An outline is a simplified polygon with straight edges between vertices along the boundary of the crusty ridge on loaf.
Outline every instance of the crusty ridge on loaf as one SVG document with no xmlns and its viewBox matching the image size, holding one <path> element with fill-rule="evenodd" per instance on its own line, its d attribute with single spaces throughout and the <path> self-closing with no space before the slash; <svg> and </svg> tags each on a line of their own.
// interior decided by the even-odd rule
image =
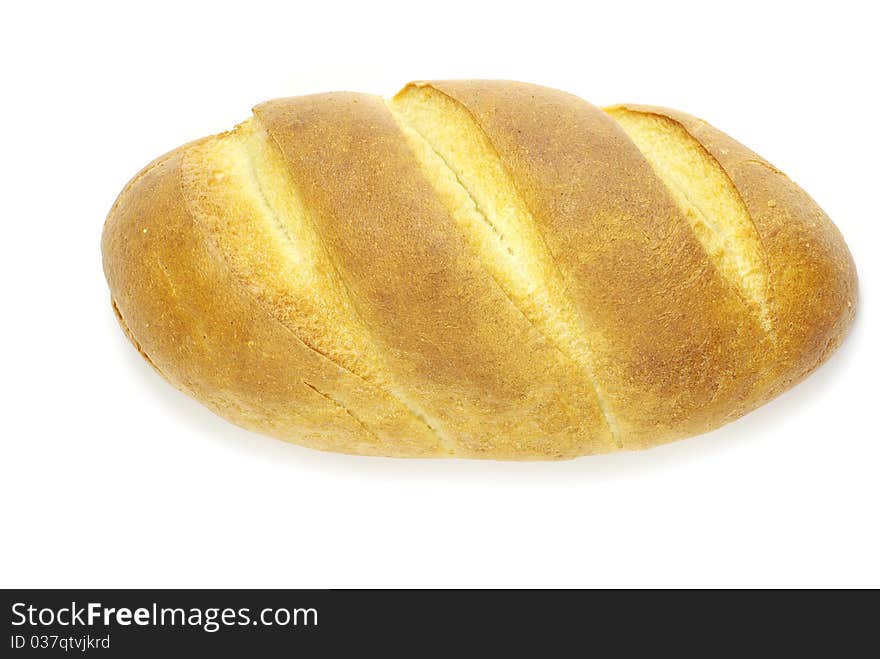
<svg viewBox="0 0 880 659">
<path fill-rule="evenodd" d="M 614 449 L 615 445 L 593 387 L 582 368 L 564 355 L 521 311 L 490 272 L 481 254 L 473 249 L 471 238 L 445 205 L 397 121 L 381 98 L 357 94 L 331 94 L 312 97 L 274 101 L 256 107 L 255 114 L 278 144 L 330 255 L 374 340 L 386 357 L 397 383 L 454 445 L 457 454 L 505 456 L 579 453 Z"/>
<path fill-rule="evenodd" d="M 753 305 L 766 331 L 772 331 L 772 323 L 768 306 L 768 271 L 761 239 L 737 190 L 717 161 L 691 136 L 678 124 L 663 116 L 616 107 L 606 109 L 607 113 L 618 122 L 642 152 L 683 210 L 697 236 L 720 271 Z"/>
<path fill-rule="evenodd" d="M 558 459 L 655 445 L 711 429 L 742 415 L 799 381 L 825 360 L 846 334 L 855 310 L 856 277 L 850 254 L 833 224 L 803 191 L 752 152 L 700 120 L 670 109 L 628 105 L 600 109 L 564 92 L 522 83 L 472 80 L 411 83 L 390 100 L 364 94 L 338 93 L 269 101 L 233 130 L 186 145 L 153 162 L 126 186 L 107 218 L 101 247 L 114 310 L 127 336 L 160 375 L 238 425 L 314 448 L 369 455 L 511 459 Z"/>
<path fill-rule="evenodd" d="M 350 298 L 323 245 L 319 234 L 288 172 L 281 152 L 257 119 L 250 119 L 230 132 L 191 147 L 185 155 L 182 170 L 183 187 L 192 217 L 201 223 L 241 282 L 308 346 L 354 374 L 382 388 L 395 398 L 435 435 L 446 452 L 452 454 L 455 450 L 399 390 L 351 302 Z M 340 406 L 356 419 L 357 415 L 343 404 L 311 383 L 304 381 L 305 385 Z"/>
<path fill-rule="evenodd" d="M 305 343 L 364 378 L 382 381 L 386 378 L 379 358 L 357 321 L 355 312 L 323 250 L 321 243 L 286 169 L 281 154 L 255 120 L 248 120 L 231 132 L 191 147 L 185 154 L 181 174 L 190 212 L 217 244 L 230 267 L 258 298 L 274 309 L 282 321 L 294 328 Z"/>
<path fill-rule="evenodd" d="M 596 392 L 603 415 L 613 437 L 619 443 L 616 422 L 594 371 L 588 339 L 582 327 L 584 321 L 568 297 L 559 271 L 514 184 L 484 133 L 472 122 L 465 111 L 447 97 L 426 86 L 409 85 L 390 102 L 390 107 L 439 197 L 491 274 L 522 313 L 570 359 L 584 370 Z"/>
<path fill-rule="evenodd" d="M 680 111 L 652 106 L 627 104 L 610 109 L 663 118 L 698 143 L 723 171 L 737 191 L 761 240 L 761 245 L 766 258 L 769 311 L 775 330 L 775 342 L 761 384 L 769 398 L 790 387 L 810 373 L 832 353 L 843 339 L 854 317 L 857 294 L 857 277 L 852 258 L 840 233 L 821 208 L 784 174 L 757 154 L 702 120 Z"/>
</svg>

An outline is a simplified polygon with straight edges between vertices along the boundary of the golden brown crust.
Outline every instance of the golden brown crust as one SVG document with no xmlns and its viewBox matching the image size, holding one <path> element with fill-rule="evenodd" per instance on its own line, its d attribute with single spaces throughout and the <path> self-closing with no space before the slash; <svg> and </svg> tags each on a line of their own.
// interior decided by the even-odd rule
<svg viewBox="0 0 880 659">
<path fill-rule="evenodd" d="M 572 95 L 533 85 L 494 81 L 427 83 L 464 105 L 490 138 L 530 208 L 567 281 L 569 292 L 595 333 L 599 372 L 628 447 L 642 447 L 707 430 L 743 413 L 763 366 L 761 355 L 766 339 L 754 316 L 717 273 L 679 209 L 626 134 L 603 111 Z"/>
<path fill-rule="evenodd" d="M 356 94 L 331 94 L 274 101 L 256 107 L 255 114 L 279 145 L 306 204 L 360 314 L 408 396 L 450 443 L 457 454 L 501 458 L 562 457 L 614 448 L 588 382 L 521 315 L 468 248 L 447 211 L 440 204 L 381 97 Z"/>
<path fill-rule="evenodd" d="M 244 290 L 190 216 L 180 187 L 180 168 L 186 146 L 153 162 L 126 187 L 107 219 L 102 244 L 105 272 L 121 322 L 139 350 L 165 378 L 224 417 L 244 427 L 320 449 L 378 455 L 427 456 L 442 454 L 437 442 L 402 407 L 378 389 L 308 348 Z"/>
<path fill-rule="evenodd" d="M 680 111 L 646 105 L 625 105 L 633 110 L 664 116 L 678 123 L 707 149 L 723 168 L 740 193 L 760 236 L 768 258 L 771 289 L 771 306 L 778 338 L 772 358 L 765 358 L 768 368 L 765 399 L 775 396 L 795 384 L 826 360 L 843 339 L 854 318 L 857 296 L 857 277 L 854 262 L 840 232 L 820 207 L 800 188 L 785 175 L 757 154 L 704 121 Z"/>
<path fill-rule="evenodd" d="M 321 296 L 277 274 L 296 265 L 297 234 L 279 241 L 253 192 L 226 198 L 212 176 L 220 136 L 182 147 L 152 162 L 122 191 L 105 224 L 102 248 L 114 308 L 126 333 L 144 357 L 172 383 L 238 425 L 316 448 L 353 453 L 414 457 L 451 455 L 505 459 L 561 458 L 625 448 L 639 448 L 706 431 L 747 412 L 808 374 L 840 343 L 854 316 L 856 272 L 839 232 L 807 195 L 755 154 L 710 126 L 683 113 L 638 105 L 625 108 L 674 120 L 705 148 L 737 188 L 759 235 L 769 282 L 770 329 L 708 255 L 679 204 L 629 136 L 611 116 L 576 97 L 542 87 L 509 82 L 457 81 L 419 84 L 459 104 L 492 144 L 565 282 L 565 293 L 584 320 L 590 365 L 578 364 L 509 296 L 452 216 L 383 99 L 365 94 L 330 94 L 272 101 L 256 107 L 254 120 L 278 148 L 290 179 L 284 182 L 303 206 L 285 231 L 313 232 L 321 250 L 305 250 L 317 290 L 326 290 L 338 313 L 321 315 Z M 240 224 L 222 207 L 233 198 L 252 214 Z M 614 435 L 600 393 L 613 416 Z"/>
</svg>

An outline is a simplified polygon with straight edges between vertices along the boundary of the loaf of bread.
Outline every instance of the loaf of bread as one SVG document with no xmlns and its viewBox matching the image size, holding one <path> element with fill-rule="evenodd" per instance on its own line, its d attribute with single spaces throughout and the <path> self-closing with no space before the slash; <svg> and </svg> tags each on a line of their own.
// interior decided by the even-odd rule
<svg viewBox="0 0 880 659">
<path fill-rule="evenodd" d="M 534 85 L 497 81 L 411 83 L 391 100 L 352 92 L 269 100 L 234 130 L 187 144 L 153 161 L 125 187 L 109 214 L 102 238 L 103 263 L 118 321 L 139 352 L 168 381 L 237 425 L 318 449 L 369 455 L 509 459 L 557 459 L 624 449 L 641 449 L 710 430 L 743 415 L 806 377 L 840 344 L 854 316 L 857 284 L 852 258 L 838 230 L 808 195 L 761 157 L 698 118 L 658 107 L 623 105 L 601 109 L 569 94 Z"/>
</svg>

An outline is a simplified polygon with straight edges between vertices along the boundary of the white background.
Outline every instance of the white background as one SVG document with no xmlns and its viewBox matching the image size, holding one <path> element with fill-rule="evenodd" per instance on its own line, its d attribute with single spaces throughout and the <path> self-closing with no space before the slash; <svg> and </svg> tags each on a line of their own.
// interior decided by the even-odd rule
<svg viewBox="0 0 880 659">
<path fill-rule="evenodd" d="M 871 3 L 533 2 L 280 3 L 274 6 L 249 0 L 238 3 L 7 3 L 0 12 L 2 148 L 2 379 L 4 394 L 0 464 L 0 586 L 186 587 L 501 586 L 879 586 L 880 437 L 877 428 L 878 321 L 874 295 L 878 281 L 878 49 Z M 343 89 L 390 95 L 412 78 L 508 77 L 566 89 L 598 104 L 632 101 L 673 106 L 701 116 L 762 154 L 810 192 L 843 231 L 859 268 L 861 297 L 857 323 L 841 350 L 809 380 L 760 410 L 714 433 L 643 453 L 586 458 L 566 463 L 508 463 L 371 459 L 315 452 L 236 429 L 165 383 L 144 363 L 116 326 L 101 268 L 99 242 L 103 219 L 124 182 L 152 158 L 190 139 L 229 128 L 248 116 L 251 105 L 273 97 Z"/>
</svg>

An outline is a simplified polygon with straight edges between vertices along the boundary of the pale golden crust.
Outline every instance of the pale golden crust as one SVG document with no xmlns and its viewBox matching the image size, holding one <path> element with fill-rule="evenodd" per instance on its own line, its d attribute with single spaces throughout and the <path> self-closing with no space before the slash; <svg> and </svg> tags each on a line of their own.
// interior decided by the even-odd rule
<svg viewBox="0 0 880 659">
<path fill-rule="evenodd" d="M 603 111 L 562 92 L 520 83 L 465 81 L 429 84 L 467 110 L 503 163 L 565 281 L 565 292 L 583 318 L 589 346 L 587 369 L 562 352 L 504 291 L 437 196 L 394 117 L 380 98 L 351 93 L 276 100 L 256 107 L 255 116 L 281 150 L 295 190 L 329 260 L 318 264 L 326 282 L 338 276 L 352 309 L 331 322 L 320 315 L 320 297 L 302 298 L 273 271 L 252 287 L 260 263 L 290 264 L 284 245 L 273 245 L 271 226 L 259 238 L 236 231 L 233 215 L 211 210 L 226 197 L 195 198 L 211 186 L 182 184 L 181 167 L 211 167 L 212 138 L 176 150 L 152 163 L 125 188 L 107 218 L 102 245 L 105 271 L 120 324 L 147 360 L 172 383 L 239 425 L 319 449 L 406 457 L 454 455 L 506 459 L 558 458 L 625 448 L 642 448 L 710 429 L 743 414 L 798 381 L 824 360 L 843 338 L 855 309 L 856 277 L 851 257 L 834 225 L 804 192 L 749 150 L 700 121 L 678 112 L 640 106 L 625 107 L 674 120 L 702 145 L 735 184 L 759 234 L 769 278 L 770 326 L 719 272 L 668 189 L 621 127 Z M 364 354 L 328 355 L 310 345 L 333 346 L 332 336 L 344 336 Z M 618 434 L 613 437 L 598 391 L 606 400 Z M 254 210 L 250 226 L 260 227 L 262 211 Z M 300 308 L 314 316 L 305 320 L 292 316 Z"/>
</svg>

